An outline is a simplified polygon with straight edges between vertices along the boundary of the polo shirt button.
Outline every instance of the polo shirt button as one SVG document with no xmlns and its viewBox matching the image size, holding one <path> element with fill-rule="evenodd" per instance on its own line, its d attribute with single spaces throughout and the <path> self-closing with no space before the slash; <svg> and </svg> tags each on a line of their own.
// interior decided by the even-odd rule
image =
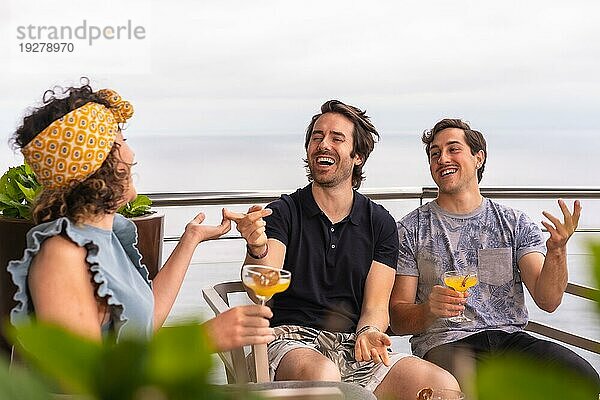
<svg viewBox="0 0 600 400">
<path fill-rule="evenodd" d="M 332 243 L 331 248 L 335 249 L 336 245 L 334 243 L 333 245 Z"/>
<path fill-rule="evenodd" d="M 331 228 L 331 232 L 334 232 L 335 230 L 332 226 Z"/>
</svg>

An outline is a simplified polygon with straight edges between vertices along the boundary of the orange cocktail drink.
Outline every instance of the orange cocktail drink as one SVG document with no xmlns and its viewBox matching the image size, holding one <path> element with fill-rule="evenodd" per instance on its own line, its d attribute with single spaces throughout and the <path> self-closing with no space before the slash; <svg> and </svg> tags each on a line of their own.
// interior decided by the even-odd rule
<svg viewBox="0 0 600 400">
<path fill-rule="evenodd" d="M 244 285 L 253 292 L 256 297 L 260 300 L 263 305 L 267 301 L 275 294 L 285 291 L 289 287 L 291 280 L 291 272 L 282 269 L 267 266 L 255 265 L 245 265 L 242 270 L 242 280 Z"/>
<path fill-rule="evenodd" d="M 468 288 L 475 286 L 478 282 L 478 279 L 476 275 L 470 274 L 472 275 L 466 275 L 446 276 L 444 279 L 444 283 L 448 286 L 457 291 L 462 293 L 468 290 Z"/>
<path fill-rule="evenodd" d="M 473 269 L 465 271 L 452 270 L 444 272 L 443 277 L 444 284 L 458 292 L 464 293 L 471 287 L 475 286 L 478 282 L 477 271 Z M 464 311 L 461 310 L 457 316 L 449 317 L 448 320 L 458 323 L 469 322 L 472 320 L 465 316 Z"/>
</svg>

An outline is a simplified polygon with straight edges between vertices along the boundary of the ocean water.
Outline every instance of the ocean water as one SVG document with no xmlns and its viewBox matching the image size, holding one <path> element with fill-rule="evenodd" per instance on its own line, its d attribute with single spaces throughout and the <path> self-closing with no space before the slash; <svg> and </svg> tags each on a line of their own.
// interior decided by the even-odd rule
<svg viewBox="0 0 600 400">
<path fill-rule="evenodd" d="M 156 192 L 247 190 L 276 190 L 290 192 L 307 183 L 303 166 L 303 133 L 275 135 L 139 135 L 129 132 L 129 143 L 136 153 L 137 164 L 134 168 L 134 180 L 140 193 Z M 534 132 L 503 132 L 488 136 L 488 160 L 482 186 L 535 186 L 598 187 L 597 170 L 591 149 L 600 148 L 600 135 L 587 131 L 569 132 L 538 131 Z M 233 239 L 204 243 L 199 246 L 168 321 L 172 324 L 188 319 L 206 319 L 212 316 L 202 297 L 201 289 L 219 282 L 239 279 L 239 268 L 244 255 L 243 241 Z M 367 179 L 363 184 L 364 188 L 433 186 L 418 132 L 383 136 L 365 166 Z M 600 320 L 593 302 L 566 296 L 556 313 L 549 314 L 541 311 L 529 300 L 530 318 L 600 341 Z M 569 242 L 569 269 L 571 281 L 595 287 L 591 272 L 591 258 L 586 244 L 590 241 L 600 241 L 600 233 L 579 233 Z M 188 220 L 201 210 L 207 214 L 206 223 L 217 224 L 220 220 L 220 206 L 159 209 L 166 215 L 165 236 L 179 235 Z M 501 202 L 526 211 L 535 221 L 542 221 L 542 209 L 559 216 L 560 212 L 554 200 L 503 200 Z M 600 228 L 600 200 L 581 200 L 584 207 L 580 228 Z M 397 220 L 419 205 L 416 200 L 382 201 Z M 0 167 L 5 168 L 22 160 L 5 147 L 0 147 Z M 395 337 L 393 346 L 400 351 L 409 352 L 408 337 Z M 576 350 L 599 370 L 600 356 L 584 351 Z M 218 367 L 213 378 L 215 382 L 224 382 L 223 371 Z M 173 243 L 166 243 L 164 250 L 165 260 L 173 247 Z M 230 206 L 234 210 L 246 211 L 248 205 Z M 237 301 L 244 302 L 244 296 L 238 296 Z M 228 236 L 236 236 L 235 228 Z"/>
<path fill-rule="evenodd" d="M 129 129 L 125 134 L 136 155 L 136 186 L 140 192 L 234 190 L 267 190 L 294 189 L 307 183 L 303 166 L 304 148 L 304 132 L 264 135 L 216 134 L 162 135 L 142 134 Z M 600 187 L 593 149 L 600 147 L 600 131 L 500 131 L 493 135 L 487 135 L 488 155 L 482 186 L 583 186 Z M 367 178 L 363 183 L 363 188 L 433 186 L 419 132 L 400 132 L 383 136 L 364 166 Z M 22 161 L 22 156 L 8 148 L 8 135 L 0 135 L 0 171 Z"/>
<path fill-rule="evenodd" d="M 137 185 L 140 191 L 171 191 L 291 189 L 303 186 L 306 182 L 303 165 L 304 149 L 304 133 L 297 134 L 263 135 L 138 136 L 132 133 L 129 137 L 129 142 L 136 152 L 138 178 Z M 600 186 L 596 171 L 596 163 L 591 150 L 600 146 L 600 132 L 580 131 L 575 132 L 536 131 L 532 132 L 504 132 L 488 137 L 488 158 L 482 186 Z M 419 132 L 384 135 L 365 164 L 366 180 L 362 187 L 404 187 L 434 185 L 429 172 Z"/>
</svg>

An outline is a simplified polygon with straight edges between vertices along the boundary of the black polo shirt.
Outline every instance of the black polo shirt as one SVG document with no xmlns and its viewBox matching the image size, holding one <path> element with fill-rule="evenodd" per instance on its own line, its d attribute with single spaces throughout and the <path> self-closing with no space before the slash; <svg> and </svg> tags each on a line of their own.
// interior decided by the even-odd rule
<svg viewBox="0 0 600 400">
<path fill-rule="evenodd" d="M 275 296 L 270 304 L 274 315 L 271 321 L 271 326 L 290 324 L 305 326 L 336 332 L 354 332 L 360 316 L 366 280 L 372 261 L 380 262 L 395 270 L 399 245 L 395 221 L 387 210 L 356 191 L 350 215 L 333 225 L 316 203 L 309 185 L 290 195 L 284 195 L 267 206 L 274 212 L 266 218 L 266 237 L 279 240 L 287 247 L 283 268 L 292 272 L 291 284 L 288 290 Z"/>
</svg>

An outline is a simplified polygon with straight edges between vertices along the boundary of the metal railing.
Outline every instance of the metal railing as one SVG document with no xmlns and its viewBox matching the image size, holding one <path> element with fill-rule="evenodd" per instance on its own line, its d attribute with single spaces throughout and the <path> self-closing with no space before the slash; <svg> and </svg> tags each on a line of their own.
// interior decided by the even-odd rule
<svg viewBox="0 0 600 400">
<path fill-rule="evenodd" d="M 280 191 L 190 192 L 155 193 L 147 193 L 155 207 L 173 207 L 196 206 L 254 204 L 263 204 L 276 200 L 282 193 L 289 193 L 294 190 Z M 554 199 L 559 198 L 592 199 L 600 200 L 600 188 L 519 187 L 482 187 L 481 192 L 485 197 L 492 198 L 515 199 Z M 424 200 L 436 198 L 437 194 L 437 187 L 393 187 L 389 188 L 364 189 L 360 192 L 374 200 L 418 200 L 422 206 Z M 600 342 L 533 321 L 530 321 L 526 329 L 545 336 L 595 353 L 600 354 Z M 594 301 L 600 297 L 600 290 L 569 282 L 566 290 L 567 294 Z M 600 233 L 600 228 L 577 228 L 578 233 Z M 179 236 L 166 236 L 164 242 L 170 242 L 179 240 Z M 238 236 L 229 236 L 222 239 L 242 239 Z"/>
<path fill-rule="evenodd" d="M 267 203 L 276 199 L 283 193 L 290 193 L 294 190 L 286 190 L 282 191 L 231 191 L 209 192 L 195 192 L 147 193 L 156 207 L 214 205 L 248 204 L 257 203 Z M 481 194 L 490 198 L 536 199 L 574 198 L 579 199 L 600 199 L 600 188 L 584 188 L 526 187 L 481 187 Z M 404 200 L 408 199 L 419 200 L 421 204 L 426 199 L 434 199 L 437 195 L 437 187 L 392 187 L 388 188 L 370 188 L 359 191 L 373 200 Z"/>
</svg>

